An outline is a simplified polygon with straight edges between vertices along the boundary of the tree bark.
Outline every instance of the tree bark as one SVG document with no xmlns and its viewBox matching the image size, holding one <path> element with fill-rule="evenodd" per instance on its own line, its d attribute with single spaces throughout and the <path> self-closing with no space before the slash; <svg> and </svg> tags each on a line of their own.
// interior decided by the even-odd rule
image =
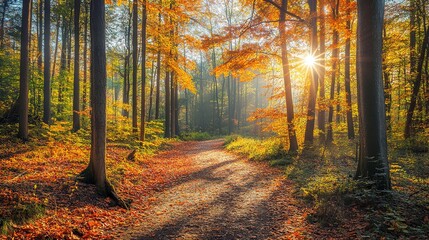
<svg viewBox="0 0 429 240">
<path fill-rule="evenodd" d="M 284 81 L 285 95 L 287 115 L 287 125 L 289 140 L 289 152 L 298 152 L 298 145 L 295 131 L 294 122 L 294 116 L 293 99 L 291 84 L 290 72 L 289 67 L 287 45 L 287 38 L 285 30 L 285 26 L 287 6 L 288 0 L 282 0 L 282 5 L 281 5 L 279 26 L 280 40 L 280 44 L 282 59 L 283 81 Z"/>
<path fill-rule="evenodd" d="M 361 147 L 358 170 L 356 176 L 358 178 L 367 178 L 374 181 L 378 189 L 382 190 L 391 189 L 391 185 L 387 152 L 386 124 L 385 109 L 382 75 L 382 34 L 384 10 L 384 0 L 358 0 L 357 4 L 358 12 L 358 36 L 357 69 L 359 102 L 360 125 L 360 141 Z"/>
<path fill-rule="evenodd" d="M 152 61 L 151 68 L 150 86 L 149 102 L 148 117 L 148 122 L 152 120 L 152 115 L 153 101 L 154 83 L 155 74 L 154 72 L 155 70 L 154 65 L 154 61 Z"/>
<path fill-rule="evenodd" d="M 31 0 L 23 0 L 22 6 L 21 39 L 20 62 L 20 81 L 19 104 L 19 128 L 18 137 L 25 141 L 28 140 L 28 128 L 29 100 L 28 96 L 29 88 L 29 37 L 31 13 Z"/>
<path fill-rule="evenodd" d="M 164 133 L 164 137 L 168 137 L 167 138 L 171 137 L 171 124 L 170 126 L 171 120 L 171 102 L 170 95 L 171 97 L 170 89 L 171 91 L 170 82 L 170 72 L 168 71 L 166 71 L 165 82 L 165 121 L 164 126 L 165 128 Z"/>
<path fill-rule="evenodd" d="M 157 58 L 156 73 L 157 71 L 156 80 L 156 87 L 155 110 L 155 119 L 159 119 L 160 118 L 159 114 L 160 104 L 160 93 L 161 73 L 161 52 L 160 47 L 161 49 L 161 43 L 160 36 L 158 36 L 157 39 L 158 48 L 157 53 Z M 158 23 L 157 28 L 158 26 L 158 32 L 160 32 L 161 18 L 161 13 L 158 13 Z"/>
<path fill-rule="evenodd" d="M 354 139 L 355 137 L 353 121 L 352 110 L 351 96 L 350 77 L 350 52 L 351 44 L 350 40 L 351 30 L 351 21 L 350 19 L 351 15 L 350 4 L 350 0 L 345 1 L 347 5 L 346 16 L 347 14 L 346 28 L 348 32 L 347 31 L 345 46 L 345 80 L 346 102 L 346 107 L 347 105 L 346 113 L 347 123 L 348 135 L 348 139 Z"/>
<path fill-rule="evenodd" d="M 145 117 L 146 111 L 146 96 L 145 92 L 146 84 L 146 31 L 147 15 L 146 4 L 146 0 L 144 0 L 142 6 L 142 66 L 141 79 L 142 83 L 141 90 L 141 116 L 140 137 L 140 141 L 145 141 L 145 127 L 146 115 Z"/>
<path fill-rule="evenodd" d="M 132 23 L 133 30 L 132 41 L 132 46 L 133 68 L 133 72 L 132 79 L 133 77 L 132 83 L 133 87 L 132 94 L 133 94 L 132 99 L 132 131 L 137 133 L 137 87 L 138 89 L 137 82 L 137 75 L 138 67 L 137 60 L 138 62 L 138 57 L 137 50 L 138 52 L 137 41 L 138 36 L 137 32 L 138 18 L 137 14 L 138 14 L 137 8 L 138 6 L 138 2 L 137 0 L 133 0 L 133 5 L 132 16 L 133 14 Z"/>
<path fill-rule="evenodd" d="M 75 39 L 74 44 L 75 51 L 74 64 L 74 77 L 73 100 L 73 127 L 72 131 L 75 132 L 79 130 L 81 126 L 80 119 L 80 81 L 79 83 L 80 63 L 79 59 L 80 53 L 80 43 L 79 38 L 80 30 L 80 26 L 79 22 L 80 18 L 80 0 L 74 0 L 74 35 Z M 46 0 L 44 1 L 50 1 Z"/>
<path fill-rule="evenodd" d="M 43 63 L 42 59 L 42 55 L 43 37 L 43 0 L 38 0 L 37 9 L 38 7 L 37 20 L 37 33 L 38 37 L 37 44 L 37 67 L 41 74 L 42 71 L 42 63 Z M 46 1 L 48 0 L 44 0 Z"/>
<path fill-rule="evenodd" d="M 318 76 L 317 69 L 314 67 L 312 70 L 309 95 L 307 114 L 307 119 L 305 133 L 305 137 L 304 142 L 307 144 L 312 144 L 314 136 L 313 134 L 314 130 L 315 118 L 315 110 L 317 94 L 318 84 Z M 316 0 L 308 0 L 308 4 L 310 8 L 311 22 L 310 20 L 311 30 L 311 53 L 313 56 L 317 56 L 317 50 L 318 46 L 317 39 L 317 4 Z"/>
<path fill-rule="evenodd" d="M 45 11 L 44 20 L 44 103 L 43 122 L 50 125 L 51 115 L 51 82 L 50 75 L 51 77 L 50 66 L 51 62 L 50 61 L 51 56 L 50 43 L 50 28 L 51 24 L 50 19 L 50 0 L 45 0 L 44 5 L 44 13 Z"/>
<path fill-rule="evenodd" d="M 91 122 L 91 152 L 89 166 L 80 174 L 79 179 L 87 183 L 92 183 L 96 185 L 97 191 L 101 196 L 110 196 L 122 207 L 128 209 L 129 204 L 120 199 L 116 193 L 113 187 L 107 179 L 105 162 L 106 156 L 106 68 L 105 35 L 105 5 L 104 0 L 92 0 L 90 10 L 91 51 L 91 105 L 92 109 Z"/>
<path fill-rule="evenodd" d="M 332 53 L 332 63 L 331 78 L 330 95 L 330 99 L 328 119 L 327 134 L 326 138 L 327 142 L 331 143 L 333 140 L 333 119 L 334 112 L 335 90 L 335 84 L 339 85 L 336 81 L 338 60 L 339 58 L 339 51 L 338 47 L 339 39 L 339 34 L 338 30 L 334 28 L 333 32 Z M 332 9 L 333 19 L 335 21 L 337 20 L 339 4 L 339 1 L 337 0 L 335 4 Z M 338 112 L 337 110 L 337 114 L 338 116 Z"/>
<path fill-rule="evenodd" d="M 320 52 L 319 81 L 320 86 L 319 93 L 319 108 L 317 120 L 318 120 L 319 138 L 320 143 L 325 141 L 325 133 L 326 129 L 325 124 L 326 113 L 325 106 L 325 68 L 325 50 L 326 52 L 325 45 L 325 15 L 324 10 L 325 4 L 325 0 L 320 0 L 318 11 L 319 11 L 320 31 Z"/>
<path fill-rule="evenodd" d="M 82 110 L 85 111 L 87 107 L 87 98 L 88 100 L 87 93 L 87 54 L 88 30 L 88 19 L 89 15 L 88 10 L 88 3 L 84 0 L 85 11 L 84 30 L 84 40 L 83 59 L 83 73 L 84 71 L 83 80 L 83 95 L 82 102 L 83 102 L 82 106 Z"/>
</svg>

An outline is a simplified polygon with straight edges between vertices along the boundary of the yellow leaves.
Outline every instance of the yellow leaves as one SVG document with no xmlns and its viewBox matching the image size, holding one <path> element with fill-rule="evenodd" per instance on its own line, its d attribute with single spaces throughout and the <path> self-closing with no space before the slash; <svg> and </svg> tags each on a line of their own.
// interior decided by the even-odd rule
<svg viewBox="0 0 429 240">
<path fill-rule="evenodd" d="M 169 60 L 168 62 L 168 66 L 173 70 L 176 75 L 177 73 L 177 78 L 176 78 L 181 87 L 188 90 L 193 93 L 196 93 L 196 88 L 193 81 L 192 80 L 192 76 L 185 71 L 180 67 L 176 61 Z"/>
</svg>

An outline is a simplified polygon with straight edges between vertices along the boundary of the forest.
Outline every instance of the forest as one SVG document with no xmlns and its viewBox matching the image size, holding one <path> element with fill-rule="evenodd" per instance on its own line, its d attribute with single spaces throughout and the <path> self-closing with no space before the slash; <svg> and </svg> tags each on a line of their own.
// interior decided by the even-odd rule
<svg viewBox="0 0 429 240">
<path fill-rule="evenodd" d="M 428 239 L 429 230 L 429 0 L 60 0 L 0 0 L 0 239 Z"/>
</svg>

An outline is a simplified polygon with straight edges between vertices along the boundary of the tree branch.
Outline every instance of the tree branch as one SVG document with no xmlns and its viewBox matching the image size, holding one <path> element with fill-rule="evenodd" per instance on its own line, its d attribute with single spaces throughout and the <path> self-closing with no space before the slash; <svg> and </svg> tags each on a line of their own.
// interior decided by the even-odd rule
<svg viewBox="0 0 429 240">
<path fill-rule="evenodd" d="M 282 11 L 286 14 L 297 19 L 300 22 L 304 22 L 306 21 L 297 15 L 293 13 L 283 9 L 282 8 L 280 5 L 272 0 L 263 0 L 266 2 L 271 4 L 279 10 Z"/>
</svg>

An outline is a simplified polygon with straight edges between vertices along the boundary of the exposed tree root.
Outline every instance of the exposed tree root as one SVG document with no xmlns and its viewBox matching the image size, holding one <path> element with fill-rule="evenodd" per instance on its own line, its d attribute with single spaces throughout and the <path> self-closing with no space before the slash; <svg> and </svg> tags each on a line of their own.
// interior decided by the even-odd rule
<svg viewBox="0 0 429 240">
<path fill-rule="evenodd" d="M 133 151 L 128 154 L 127 159 L 127 160 L 132 161 L 136 160 L 135 159 L 136 150 L 134 149 Z"/>
<path fill-rule="evenodd" d="M 130 199 L 122 199 L 117 193 L 113 185 L 106 178 L 105 185 L 104 183 L 105 189 L 100 190 L 99 188 L 97 191 L 100 195 L 112 198 L 116 203 L 119 206 L 125 209 L 129 210 L 131 206 L 132 200 Z M 87 184 L 95 184 L 94 176 L 93 176 L 92 172 L 89 167 L 88 167 L 79 174 L 76 178 L 76 180 Z"/>
<path fill-rule="evenodd" d="M 123 200 L 121 197 L 119 197 L 114 187 L 110 182 L 111 181 L 106 180 L 106 184 L 105 182 L 106 188 L 106 194 L 114 200 L 117 204 L 119 206 L 125 209 L 129 210 L 131 206 L 132 200 L 130 199 Z"/>
</svg>

